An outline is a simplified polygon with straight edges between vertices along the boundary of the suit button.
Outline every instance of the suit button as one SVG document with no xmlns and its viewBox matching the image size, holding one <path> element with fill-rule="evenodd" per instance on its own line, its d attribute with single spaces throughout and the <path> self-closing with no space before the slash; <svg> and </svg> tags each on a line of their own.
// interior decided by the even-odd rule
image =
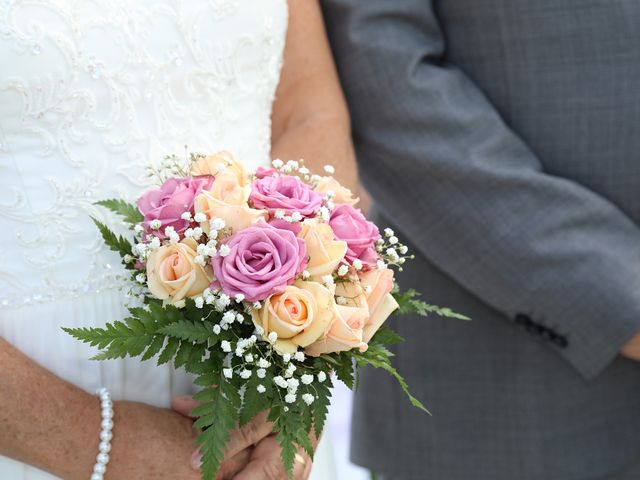
<svg viewBox="0 0 640 480">
<path fill-rule="evenodd" d="M 551 339 L 550 340 L 556 345 L 561 348 L 565 348 L 568 347 L 568 341 L 566 337 L 565 336 L 554 333 Z"/>
<path fill-rule="evenodd" d="M 519 313 L 515 315 L 514 322 L 519 325 L 526 326 L 527 326 L 533 323 L 530 317 L 527 315 Z"/>
<path fill-rule="evenodd" d="M 537 335 L 542 336 L 544 335 L 546 330 L 545 327 L 533 322 L 529 323 L 525 328 L 527 332 Z"/>
</svg>

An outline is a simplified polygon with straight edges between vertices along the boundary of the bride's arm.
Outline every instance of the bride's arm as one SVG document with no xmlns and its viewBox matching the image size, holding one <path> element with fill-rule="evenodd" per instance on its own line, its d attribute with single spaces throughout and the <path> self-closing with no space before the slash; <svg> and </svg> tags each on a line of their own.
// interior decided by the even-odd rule
<svg viewBox="0 0 640 480">
<path fill-rule="evenodd" d="M 272 115 L 272 157 L 287 160 L 305 159 L 307 165 L 314 173 L 323 174 L 324 165 L 330 164 L 336 167 L 336 177 L 356 194 L 358 189 L 357 169 L 350 131 L 350 119 L 324 29 L 320 8 L 316 0 L 289 0 L 289 22 L 284 53 L 284 62 Z"/>
<path fill-rule="evenodd" d="M 101 417 L 99 399 L 57 377 L 24 355 L 0 337 L 0 454 L 37 467 L 67 480 L 85 480 L 90 477 L 98 450 Z M 106 477 L 111 480 L 139 478 L 197 480 L 201 477 L 190 464 L 196 434 L 193 429 L 191 420 L 170 410 L 133 402 L 115 402 L 114 409 L 115 414 L 111 456 Z M 226 472 L 235 472 L 247 462 L 250 452 L 244 449 L 269 433 L 270 429 L 265 420 L 257 420 L 232 435 L 228 459 L 241 452 L 222 467 Z"/>
<path fill-rule="evenodd" d="M 28 463 L 58 475 L 73 478 L 83 471 L 86 478 L 92 469 L 97 448 L 97 443 L 100 421 L 100 412 L 98 404 L 91 396 L 68 383 L 61 380 L 36 364 L 0 338 L 0 454 Z M 75 461 L 63 466 L 64 460 L 72 457 Z"/>
</svg>

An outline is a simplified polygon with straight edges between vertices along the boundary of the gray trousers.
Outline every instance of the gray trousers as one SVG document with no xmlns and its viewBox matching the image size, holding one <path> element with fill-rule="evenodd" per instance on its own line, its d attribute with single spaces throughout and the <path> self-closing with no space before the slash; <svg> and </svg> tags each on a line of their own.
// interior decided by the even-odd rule
<svg viewBox="0 0 640 480">
<path fill-rule="evenodd" d="M 545 480 L 640 480 L 640 463 L 638 463 L 620 472 L 602 477 L 591 477 L 583 479 L 550 478 Z M 381 474 L 375 475 L 375 480 L 406 480 L 399 477 L 394 477 Z M 420 480 L 448 480 L 446 479 L 431 479 L 426 477 Z M 518 480 L 516 479 L 495 479 L 498 480 Z M 413 480 L 417 480 L 419 479 L 410 479 Z"/>
</svg>

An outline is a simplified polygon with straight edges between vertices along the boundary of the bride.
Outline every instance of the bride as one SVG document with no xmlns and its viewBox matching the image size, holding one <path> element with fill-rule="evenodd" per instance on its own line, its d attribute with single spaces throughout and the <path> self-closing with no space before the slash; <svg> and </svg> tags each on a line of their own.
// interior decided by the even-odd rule
<svg viewBox="0 0 640 480">
<path fill-rule="evenodd" d="M 63 333 L 60 327 L 97 326 L 125 315 L 122 271 L 117 258 L 103 247 L 90 215 L 117 228 L 114 218 L 94 204 L 97 200 L 118 197 L 134 200 L 147 185 L 146 171 L 151 161 L 185 149 L 209 154 L 225 148 L 256 168 L 272 158 L 305 159 L 313 170 L 329 163 L 340 166 L 342 183 L 357 187 L 348 116 L 326 40 L 317 1 L 312 0 L 186 0 L 5 0 L 0 5 L 0 337 L 0 478 L 9 480 L 102 479 L 100 467 L 92 474 L 100 441 L 101 404 L 94 392 L 104 386 L 114 398 L 113 438 L 100 447 L 109 454 L 107 479 L 199 479 L 191 420 L 183 415 L 194 387 L 184 373 L 138 360 L 95 362 L 87 360 L 93 352 Z M 267 424 L 258 422 L 235 434 L 224 465 L 229 476 L 245 479 L 279 478 L 279 451 Z M 310 460 L 298 455 L 297 479 L 309 475 Z M 334 478 L 316 455 L 317 478 Z"/>
</svg>

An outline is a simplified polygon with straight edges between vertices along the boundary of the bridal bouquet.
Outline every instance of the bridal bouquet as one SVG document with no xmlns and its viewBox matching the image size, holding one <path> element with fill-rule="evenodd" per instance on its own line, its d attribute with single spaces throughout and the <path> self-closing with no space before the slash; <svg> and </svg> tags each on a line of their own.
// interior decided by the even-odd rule
<svg viewBox="0 0 640 480">
<path fill-rule="evenodd" d="M 131 229 L 133 243 L 94 220 L 108 246 L 119 253 L 134 283 L 129 294 L 138 304 L 129 306 L 130 317 L 101 328 L 65 329 L 74 337 L 99 348 L 98 361 L 135 355 L 147 360 L 157 355 L 158 365 L 171 361 L 197 376 L 195 382 L 203 388 L 193 397 L 201 403 L 192 413 L 199 428 L 203 478 L 213 480 L 222 460 L 230 431 L 266 410 L 277 434 L 284 466 L 291 472 L 298 447 L 313 455 L 310 433 L 321 434 L 330 402 L 331 373 L 353 389 L 358 368 L 368 365 L 385 370 L 397 379 L 414 406 L 426 410 L 409 392 L 406 383 L 393 367 L 387 346 L 403 340 L 383 324 L 392 312 L 434 313 L 445 316 L 463 318 L 450 310 L 424 304 L 413 290 L 400 293 L 394 283 L 393 267 L 400 268 L 408 258 L 407 249 L 388 228 L 382 233 L 353 206 L 358 200 L 332 177 L 333 167 L 325 167 L 325 176 L 312 175 L 303 162 L 274 160 L 271 168 L 260 168 L 251 174 L 226 151 L 210 156 L 167 157 L 159 170 L 150 171 L 160 185 L 144 194 L 134 206 L 116 198 L 98 203 L 122 216 Z"/>
</svg>

